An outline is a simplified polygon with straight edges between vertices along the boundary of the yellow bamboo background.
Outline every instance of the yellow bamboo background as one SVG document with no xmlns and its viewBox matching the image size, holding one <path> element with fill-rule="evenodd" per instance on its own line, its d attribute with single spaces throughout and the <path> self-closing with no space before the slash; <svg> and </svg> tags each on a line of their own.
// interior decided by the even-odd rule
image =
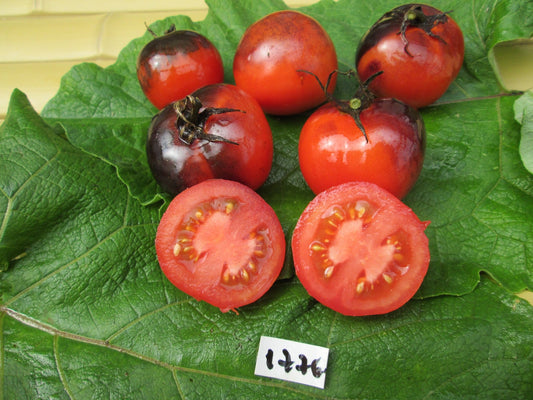
<svg viewBox="0 0 533 400">
<path fill-rule="evenodd" d="M 145 25 L 172 15 L 186 15 L 197 21 L 204 19 L 207 13 L 207 6 L 203 0 L 60 0 L 0 0 L 0 124 L 6 116 L 10 96 L 14 88 L 18 88 L 27 94 L 34 108 L 39 111 L 58 90 L 61 77 L 74 65 L 87 60 L 106 67 L 114 62 L 120 50 L 133 39 L 143 35 L 146 29 Z M 312 4 L 318 0 L 290 0 L 285 3 L 292 7 Z"/>
</svg>

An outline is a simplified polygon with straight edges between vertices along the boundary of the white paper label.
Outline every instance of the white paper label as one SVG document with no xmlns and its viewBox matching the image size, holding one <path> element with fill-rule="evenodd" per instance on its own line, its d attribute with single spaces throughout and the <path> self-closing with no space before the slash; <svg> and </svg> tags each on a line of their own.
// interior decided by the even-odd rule
<svg viewBox="0 0 533 400">
<path fill-rule="evenodd" d="M 265 336 L 261 336 L 259 347 L 257 355 L 255 370 L 255 375 L 268 377 L 307 385 L 323 389 L 325 382 L 326 370 L 329 353 L 329 348 L 282 339 Z"/>
</svg>

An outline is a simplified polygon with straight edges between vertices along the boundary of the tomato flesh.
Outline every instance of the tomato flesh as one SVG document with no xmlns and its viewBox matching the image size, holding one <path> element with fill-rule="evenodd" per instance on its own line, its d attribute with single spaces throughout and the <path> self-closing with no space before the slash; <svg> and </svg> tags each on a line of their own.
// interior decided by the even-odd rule
<svg viewBox="0 0 533 400">
<path fill-rule="evenodd" d="M 284 262 L 285 250 L 285 241 L 284 234 L 278 219 L 271 207 L 255 192 L 243 184 L 227 180 L 214 179 L 205 181 L 186 190 L 173 199 L 161 220 L 156 237 L 156 250 L 159 263 L 165 275 L 178 288 L 198 300 L 202 300 L 219 308 L 224 312 L 249 304 L 261 297 L 272 285 L 278 277 Z"/>
<path fill-rule="evenodd" d="M 350 182 L 329 189 L 319 194 L 308 206 L 297 223 L 291 243 L 297 276 L 310 295 L 329 308 L 346 315 L 358 316 L 388 313 L 400 307 L 413 297 L 420 286 L 427 271 L 430 258 L 427 236 L 423 233 L 428 224 L 420 221 L 413 211 L 391 194 L 374 184 L 363 182 Z"/>
</svg>

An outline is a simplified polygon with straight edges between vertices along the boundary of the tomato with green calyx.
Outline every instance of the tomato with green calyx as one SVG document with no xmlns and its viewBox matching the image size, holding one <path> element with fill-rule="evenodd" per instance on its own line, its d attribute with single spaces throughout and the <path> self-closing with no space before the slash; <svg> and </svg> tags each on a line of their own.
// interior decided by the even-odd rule
<svg viewBox="0 0 533 400">
<path fill-rule="evenodd" d="M 345 101 L 330 97 L 330 101 L 315 111 L 306 121 L 300 134 L 298 151 L 300 167 L 305 180 L 315 194 L 342 183 L 353 181 L 364 181 L 374 183 L 389 191 L 399 198 L 403 198 L 411 189 L 417 180 L 422 169 L 425 155 L 426 134 L 423 119 L 417 110 L 394 99 L 377 99 L 367 88 L 373 76 L 362 85 L 352 99 Z"/>
<path fill-rule="evenodd" d="M 398 7 L 383 15 L 369 30 L 362 39 L 357 50 L 355 62 L 359 76 L 362 82 L 378 71 L 385 72 L 373 81 L 370 87 L 379 97 L 393 97 L 417 109 L 433 103 L 443 95 L 459 73 L 464 59 L 464 39 L 461 29 L 448 13 L 426 5 L 416 4 L 407 4 Z"/>
<path fill-rule="evenodd" d="M 430 259 L 428 239 L 424 232 L 428 222 L 421 222 L 414 212 L 397 198 L 375 184 L 364 182 L 350 182 L 329 189 L 321 193 L 312 200 L 302 214 L 295 227 L 291 243 L 296 274 L 310 295 L 324 305 L 342 314 L 356 316 L 383 314 L 397 309 L 410 300 L 419 288 L 426 274 Z"/>
<path fill-rule="evenodd" d="M 180 99 L 190 94 L 197 89 L 210 84 L 221 83 L 224 78 L 223 62 L 218 50 L 208 39 L 199 33 L 187 30 L 176 30 L 173 25 L 163 36 L 157 36 L 152 32 L 155 37 L 142 49 L 137 61 L 137 76 L 142 90 L 151 103 L 160 110 L 172 102 Z"/>
<path fill-rule="evenodd" d="M 146 147 L 149 166 L 154 177 L 164 191 L 174 195 L 189 187 L 205 180 L 214 178 L 234 180 L 247 185 L 253 189 L 258 189 L 267 179 L 272 165 L 273 155 L 273 139 L 269 124 L 261 108 L 255 99 L 234 85 L 224 84 L 214 84 L 199 89 L 191 95 L 169 105 L 159 112 L 153 119 L 150 125 Z"/>
<path fill-rule="evenodd" d="M 224 312 L 252 303 L 265 294 L 278 277 L 283 266 L 285 254 L 285 237 L 279 221 L 274 211 L 258 194 L 248 187 L 237 182 L 215 179 L 202 182 L 182 192 L 174 198 L 165 212 L 158 226 L 155 243 L 158 260 L 163 273 L 179 289 L 198 300 L 202 300 L 220 309 Z"/>
<path fill-rule="evenodd" d="M 316 85 L 313 78 L 302 70 L 310 71 L 325 80 L 330 72 L 337 68 L 338 63 L 334 44 L 324 28 L 314 19 L 298 11 L 285 10 L 272 13 L 257 21 L 248 28 L 239 42 L 233 61 L 233 72 L 236 85 L 255 97 L 266 113 L 277 115 L 288 115 L 300 113 L 318 105 L 325 100 L 324 94 Z M 333 80 L 329 89 L 332 93 L 336 84 Z"/>
</svg>

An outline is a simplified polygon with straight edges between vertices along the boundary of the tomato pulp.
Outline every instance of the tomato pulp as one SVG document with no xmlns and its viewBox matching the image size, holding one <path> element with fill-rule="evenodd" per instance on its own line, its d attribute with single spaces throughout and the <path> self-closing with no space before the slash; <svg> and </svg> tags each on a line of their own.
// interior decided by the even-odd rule
<svg viewBox="0 0 533 400">
<path fill-rule="evenodd" d="M 350 182 L 329 189 L 321 193 L 312 200 L 301 216 L 295 228 L 291 243 L 296 274 L 310 295 L 326 306 L 345 315 L 358 316 L 388 313 L 404 305 L 418 290 L 427 272 L 430 256 L 427 237 L 424 232 L 428 224 L 420 221 L 413 211 L 393 195 L 374 184 L 363 182 Z"/>
<path fill-rule="evenodd" d="M 278 277 L 283 265 L 285 254 L 285 237 L 279 221 L 273 210 L 256 192 L 244 185 L 231 181 L 215 179 L 205 181 L 192 187 L 177 195 L 172 201 L 163 216 L 158 227 L 155 243 L 158 260 L 164 274 L 176 287 L 198 300 L 202 300 L 219 308 L 224 312 L 252 303 L 266 293 Z"/>
</svg>

